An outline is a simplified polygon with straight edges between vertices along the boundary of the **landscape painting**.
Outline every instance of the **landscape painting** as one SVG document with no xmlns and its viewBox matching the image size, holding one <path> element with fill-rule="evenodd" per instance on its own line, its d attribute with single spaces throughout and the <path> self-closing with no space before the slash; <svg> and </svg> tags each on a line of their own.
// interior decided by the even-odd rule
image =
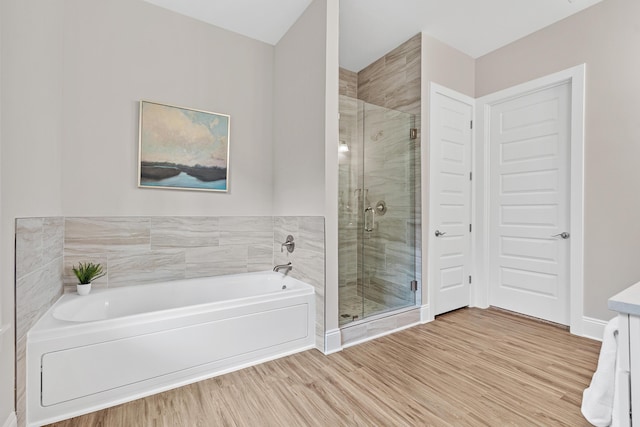
<svg viewBox="0 0 640 427">
<path fill-rule="evenodd" d="M 228 192 L 229 142 L 230 117 L 226 115 L 144 101 L 140 101 L 139 147 L 139 187 Z"/>
</svg>

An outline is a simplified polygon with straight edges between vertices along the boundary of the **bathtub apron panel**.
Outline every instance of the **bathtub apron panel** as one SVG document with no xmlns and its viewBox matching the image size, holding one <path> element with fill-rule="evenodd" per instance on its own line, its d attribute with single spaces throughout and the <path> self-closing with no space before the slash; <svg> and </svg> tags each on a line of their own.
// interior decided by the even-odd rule
<svg viewBox="0 0 640 427">
<path fill-rule="evenodd" d="M 153 378 L 259 350 L 307 337 L 307 304 L 290 307 L 166 331 L 48 353 L 42 357 L 42 406 L 49 406 Z M 301 322 L 289 322 L 291 318 L 304 320 Z"/>
<path fill-rule="evenodd" d="M 315 337 L 315 295 L 312 287 L 295 279 L 269 272 L 139 286 L 134 289 L 103 290 L 86 297 L 65 295 L 49 309 L 27 334 L 27 425 L 38 426 L 95 411 L 314 347 Z M 136 304 L 134 298 L 140 298 L 143 304 Z M 187 291 L 200 293 L 187 296 Z"/>
</svg>

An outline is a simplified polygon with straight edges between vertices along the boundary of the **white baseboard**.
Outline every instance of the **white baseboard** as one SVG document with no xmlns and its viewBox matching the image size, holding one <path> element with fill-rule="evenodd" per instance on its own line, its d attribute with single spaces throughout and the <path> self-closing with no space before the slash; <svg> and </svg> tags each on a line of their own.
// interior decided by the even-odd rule
<svg viewBox="0 0 640 427">
<path fill-rule="evenodd" d="M 429 304 L 424 305 L 420 306 L 420 324 L 423 324 L 428 323 L 434 320 L 434 316 L 432 316 L 430 312 L 430 308 Z"/>
<path fill-rule="evenodd" d="M 340 329 L 336 329 L 325 332 L 325 350 L 324 354 L 326 355 L 334 353 L 342 350 L 341 335 Z"/>
<path fill-rule="evenodd" d="M 604 321 L 599 319 L 591 318 L 583 316 L 582 336 L 588 338 L 600 341 L 602 341 L 605 327 L 609 321 Z"/>
<path fill-rule="evenodd" d="M 11 413 L 10 413 L 7 419 L 3 425 L 3 427 L 17 427 L 17 421 L 16 414 L 17 413 L 13 412 Z"/>
</svg>

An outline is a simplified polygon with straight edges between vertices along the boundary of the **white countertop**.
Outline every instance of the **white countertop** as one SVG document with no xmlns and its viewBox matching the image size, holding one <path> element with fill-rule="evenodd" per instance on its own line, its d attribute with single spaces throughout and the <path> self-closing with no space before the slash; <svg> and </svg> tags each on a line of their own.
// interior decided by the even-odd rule
<svg viewBox="0 0 640 427">
<path fill-rule="evenodd" d="M 626 289 L 615 295 L 608 300 L 608 305 L 609 309 L 622 313 L 640 316 L 640 281 Z"/>
</svg>

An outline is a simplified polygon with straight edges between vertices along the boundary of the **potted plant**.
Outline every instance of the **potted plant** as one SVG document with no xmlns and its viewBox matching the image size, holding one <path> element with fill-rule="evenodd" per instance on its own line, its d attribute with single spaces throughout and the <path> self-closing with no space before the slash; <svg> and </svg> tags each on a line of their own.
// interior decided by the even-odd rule
<svg viewBox="0 0 640 427">
<path fill-rule="evenodd" d="M 77 268 L 75 265 L 71 268 L 78 279 L 79 283 L 77 285 L 77 293 L 80 295 L 85 295 L 89 294 L 91 287 L 91 282 L 96 279 L 102 277 L 106 274 L 100 264 L 96 264 L 89 262 L 85 263 L 79 263 Z"/>
</svg>

